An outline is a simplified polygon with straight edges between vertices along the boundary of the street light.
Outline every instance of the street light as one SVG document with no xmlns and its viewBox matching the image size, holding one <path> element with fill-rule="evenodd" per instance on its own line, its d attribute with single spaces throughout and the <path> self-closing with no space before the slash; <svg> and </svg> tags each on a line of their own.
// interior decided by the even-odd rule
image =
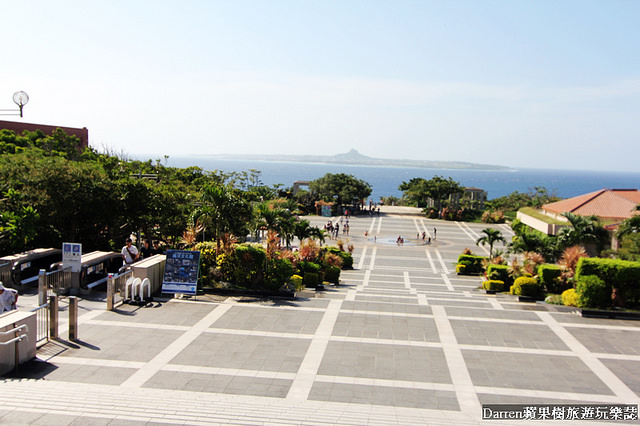
<svg viewBox="0 0 640 426">
<path fill-rule="evenodd" d="M 13 94 L 13 100 L 16 105 L 18 105 L 19 109 L 0 109 L 0 115 L 18 115 L 23 118 L 23 107 L 29 102 L 29 97 L 26 92 L 22 91 L 18 91 Z"/>
</svg>

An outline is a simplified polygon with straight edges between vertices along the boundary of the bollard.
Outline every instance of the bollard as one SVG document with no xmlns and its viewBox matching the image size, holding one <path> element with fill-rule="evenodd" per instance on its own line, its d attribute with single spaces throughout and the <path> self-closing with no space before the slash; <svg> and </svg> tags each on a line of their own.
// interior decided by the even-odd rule
<svg viewBox="0 0 640 426">
<path fill-rule="evenodd" d="M 107 311 L 112 311 L 114 308 L 114 292 L 115 286 L 114 279 L 114 275 L 113 273 L 109 273 L 107 279 Z"/>
<path fill-rule="evenodd" d="M 49 298 L 49 330 L 50 338 L 54 339 L 58 338 L 58 295 L 50 295 Z"/>
<path fill-rule="evenodd" d="M 78 300 L 76 296 L 71 296 L 67 299 L 69 299 L 69 340 L 73 341 L 78 339 Z"/>
<path fill-rule="evenodd" d="M 41 306 L 45 304 L 47 299 L 47 295 L 46 274 L 46 269 L 40 269 L 38 277 L 38 306 Z"/>
</svg>

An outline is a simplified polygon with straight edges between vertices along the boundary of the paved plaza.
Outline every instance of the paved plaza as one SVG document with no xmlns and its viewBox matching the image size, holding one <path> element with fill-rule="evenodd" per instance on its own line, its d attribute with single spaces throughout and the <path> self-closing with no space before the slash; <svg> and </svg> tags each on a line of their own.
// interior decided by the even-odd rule
<svg viewBox="0 0 640 426">
<path fill-rule="evenodd" d="M 456 276 L 454 262 L 465 247 L 486 255 L 487 250 L 474 244 L 487 225 L 430 220 L 402 209 L 385 209 L 381 215 L 351 217 L 349 234 L 340 237 L 354 246 L 354 270 L 343 271 L 340 285 L 293 300 L 211 296 L 157 301 L 146 307 L 124 305 L 111 313 L 102 300 L 80 301 L 79 341 L 69 342 L 66 334 L 39 349 L 37 360 L 21 367 L 19 371 L 0 380 L 0 424 L 85 425 L 200 424 L 476 425 L 494 423 L 481 420 L 481 404 L 498 403 L 539 404 L 640 404 L 640 322 L 584 318 L 570 310 L 533 303 L 520 303 L 509 295 L 488 295 L 479 290 L 481 278 Z M 61 330 L 66 329 L 65 299 L 61 303 Z M 495 225 L 509 241 L 512 234 L 507 225 Z M 312 217 L 312 224 L 322 226 L 329 218 Z M 25 310 L 32 298 L 20 299 Z M 399 236 L 404 237 L 404 246 L 394 243 Z M 425 232 L 431 243 L 416 237 Z"/>
</svg>

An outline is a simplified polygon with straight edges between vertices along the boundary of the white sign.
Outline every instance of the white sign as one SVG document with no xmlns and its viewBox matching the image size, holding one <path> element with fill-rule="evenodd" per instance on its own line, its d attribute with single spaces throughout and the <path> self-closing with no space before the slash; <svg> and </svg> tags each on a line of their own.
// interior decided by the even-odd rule
<svg viewBox="0 0 640 426">
<path fill-rule="evenodd" d="M 63 243 L 62 254 L 62 260 L 64 268 L 71 267 L 72 272 L 80 272 L 82 263 L 82 244 L 76 243 Z"/>
</svg>

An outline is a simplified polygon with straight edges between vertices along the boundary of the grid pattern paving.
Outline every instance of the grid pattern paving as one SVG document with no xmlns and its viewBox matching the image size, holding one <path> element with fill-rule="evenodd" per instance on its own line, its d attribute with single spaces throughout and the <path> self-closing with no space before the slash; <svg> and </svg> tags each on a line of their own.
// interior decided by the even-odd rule
<svg viewBox="0 0 640 426">
<path fill-rule="evenodd" d="M 427 220 L 419 215 L 388 214 L 350 218 L 349 243 L 355 244 L 354 269 L 342 272 L 341 285 L 309 297 L 292 301 L 240 298 L 200 297 L 196 300 L 171 300 L 143 308 L 124 306 L 110 313 L 102 305 L 81 301 L 80 341 L 68 342 L 64 337 L 39 349 L 38 358 L 4 379 L 0 385 L 0 424 L 480 424 L 482 403 L 612 403 L 639 404 L 640 400 L 640 326 L 632 321 L 585 319 L 572 313 L 550 311 L 544 304 L 523 304 L 506 295 L 492 296 L 479 292 L 480 279 L 454 275 L 454 263 L 465 246 L 484 254 L 474 243 L 485 225 Z M 322 225 L 327 218 L 313 218 L 313 225 Z M 404 236 L 405 245 L 394 244 L 398 236 Z M 418 236 L 424 232 L 433 240 L 429 243 Z M 499 227 L 508 241 L 508 228 Z"/>
</svg>

